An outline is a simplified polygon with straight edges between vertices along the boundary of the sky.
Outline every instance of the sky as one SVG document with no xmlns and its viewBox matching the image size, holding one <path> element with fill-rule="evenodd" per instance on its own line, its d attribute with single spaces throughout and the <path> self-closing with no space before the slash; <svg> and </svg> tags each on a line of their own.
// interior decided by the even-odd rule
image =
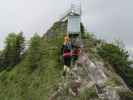
<svg viewBox="0 0 133 100">
<path fill-rule="evenodd" d="M 0 48 L 4 48 L 4 42 L 5 38 L 9 33 L 14 32 L 18 32 L 23 31 L 26 38 L 28 39 L 36 32 L 42 35 L 49 29 L 54 22 L 59 20 L 59 19 L 66 10 L 70 8 L 71 4 L 72 3 L 73 3 L 78 0 L 0 0 Z M 108 41 L 112 41 L 114 39 L 119 39 L 123 41 L 128 49 L 130 49 L 130 51 L 133 51 L 133 41 L 132 37 L 133 27 L 133 12 L 132 14 L 133 6 L 133 0 L 81 0 L 82 8 L 82 21 L 86 27 L 87 31 L 95 33 L 97 37 L 104 39 Z"/>
</svg>

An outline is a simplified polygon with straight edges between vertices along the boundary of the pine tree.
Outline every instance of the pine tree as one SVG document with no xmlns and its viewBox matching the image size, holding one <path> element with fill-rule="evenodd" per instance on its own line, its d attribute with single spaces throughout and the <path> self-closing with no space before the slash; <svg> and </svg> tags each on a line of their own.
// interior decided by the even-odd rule
<svg viewBox="0 0 133 100">
<path fill-rule="evenodd" d="M 15 33 L 10 33 L 7 37 L 5 43 L 6 45 L 1 55 L 2 55 L 2 60 L 3 58 L 2 64 L 3 66 L 1 67 L 7 68 L 8 67 L 12 67 L 19 63 L 23 52 L 24 50 L 24 46 L 25 48 L 24 44 L 24 40 L 25 40 L 22 33 L 17 34 Z"/>
<path fill-rule="evenodd" d="M 41 47 L 40 49 L 41 45 L 40 47 L 41 41 L 41 37 L 37 34 L 36 34 L 31 38 L 30 43 L 29 52 L 29 56 L 28 56 L 30 63 L 30 67 L 34 70 L 37 66 L 38 68 L 38 62 L 41 58 Z"/>
<path fill-rule="evenodd" d="M 16 63 L 17 63 L 21 60 L 22 56 L 23 52 L 24 54 L 25 46 L 25 39 L 23 35 L 23 32 L 21 32 L 17 35 L 16 44 L 16 54 L 18 58 L 17 60 L 16 58 Z"/>
<path fill-rule="evenodd" d="M 16 43 L 17 35 L 14 33 L 10 33 L 6 39 L 6 43 L 5 41 L 6 45 L 6 46 L 3 53 L 4 53 L 4 66 L 6 67 L 10 66 L 11 67 L 15 65 L 16 63 L 17 56 L 16 53 Z"/>
</svg>

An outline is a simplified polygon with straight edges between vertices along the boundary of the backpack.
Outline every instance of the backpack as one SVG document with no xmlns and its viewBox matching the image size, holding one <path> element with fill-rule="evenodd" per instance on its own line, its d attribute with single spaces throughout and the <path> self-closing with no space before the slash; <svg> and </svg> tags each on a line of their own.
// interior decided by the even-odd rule
<svg viewBox="0 0 133 100">
<path fill-rule="evenodd" d="M 72 48 L 72 46 L 69 42 L 68 44 L 64 45 L 64 47 L 63 51 L 66 50 L 70 50 L 71 52 Z"/>
</svg>

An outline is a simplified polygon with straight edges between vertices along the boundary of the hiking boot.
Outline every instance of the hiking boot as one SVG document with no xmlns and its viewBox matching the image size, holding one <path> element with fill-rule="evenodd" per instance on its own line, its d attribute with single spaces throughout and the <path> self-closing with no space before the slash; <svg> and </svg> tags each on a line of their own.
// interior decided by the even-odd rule
<svg viewBox="0 0 133 100">
<path fill-rule="evenodd" d="M 65 78 L 66 74 L 66 71 L 63 71 L 63 75 Z"/>
</svg>

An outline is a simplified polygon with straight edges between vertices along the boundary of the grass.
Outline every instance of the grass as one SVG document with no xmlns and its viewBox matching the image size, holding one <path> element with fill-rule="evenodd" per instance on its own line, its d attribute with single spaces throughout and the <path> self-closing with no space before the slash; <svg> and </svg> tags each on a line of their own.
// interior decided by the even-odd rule
<svg viewBox="0 0 133 100">
<path fill-rule="evenodd" d="M 52 39 L 46 40 L 47 39 L 42 40 L 41 50 L 42 54 L 42 59 L 38 62 L 39 64 L 34 72 L 32 72 L 30 67 L 29 66 L 30 64 L 27 57 L 25 57 L 23 61 L 18 65 L 13 68 L 12 70 L 8 71 L 6 71 L 6 70 L 0 73 L 0 100 L 48 100 L 48 96 L 52 94 L 50 94 L 51 89 L 53 89 L 61 80 L 61 76 L 62 66 L 58 60 L 59 58 L 59 52 L 63 37 L 57 37 Z"/>
<path fill-rule="evenodd" d="M 125 91 L 127 92 L 121 92 L 119 93 L 120 97 L 120 100 L 133 100 L 133 92 Z"/>
<path fill-rule="evenodd" d="M 86 100 L 93 99 L 98 97 L 96 91 L 94 87 L 89 89 L 86 88 L 85 91 L 82 92 L 79 98 L 81 99 L 79 100 Z"/>
<path fill-rule="evenodd" d="M 28 51 L 25 55 L 24 59 L 17 65 L 12 69 L 10 70 L 5 70 L 1 72 L 0 73 L 0 100 L 48 100 L 48 98 L 58 86 L 59 83 L 62 82 L 61 75 L 63 67 L 63 66 L 59 61 L 60 52 L 59 52 L 61 47 L 63 43 L 63 35 L 60 34 L 67 32 L 66 31 L 66 24 L 55 23 L 55 24 L 48 33 L 53 32 L 56 34 L 51 38 L 47 38 L 44 34 L 44 36 L 41 42 L 40 48 L 41 58 L 37 63 L 35 70 L 33 70 L 30 66 L 31 64 L 28 59 Z M 90 59 L 96 60 L 100 60 L 101 58 L 97 53 L 96 46 L 101 42 L 92 36 L 88 34 L 88 37 L 84 38 L 83 41 L 85 45 L 85 51 L 89 52 L 88 54 Z M 86 100 L 93 99 L 97 98 L 97 94 L 94 87 L 89 89 L 87 87 L 85 90 L 81 92 L 80 96 L 77 97 L 69 96 L 73 99 L 70 100 Z M 111 85 L 115 86 L 120 84 L 117 80 L 112 78 L 111 80 L 107 82 L 107 85 Z M 69 97 L 68 91 L 67 87 L 64 96 L 60 96 L 58 100 L 64 100 L 64 98 Z M 131 97 L 132 98 L 132 94 L 128 92 L 128 95 L 124 94 L 126 98 L 128 97 L 126 96 Z M 132 100 L 132 99 L 122 99 L 125 100 Z M 59 33 L 60 35 L 57 34 Z"/>
<path fill-rule="evenodd" d="M 111 80 L 109 80 L 104 83 L 108 86 L 116 87 L 117 86 L 121 86 L 123 84 L 119 81 L 121 80 L 119 80 L 114 76 L 113 76 L 109 79 Z M 113 74 L 112 73 L 112 75 L 113 75 Z"/>
</svg>

